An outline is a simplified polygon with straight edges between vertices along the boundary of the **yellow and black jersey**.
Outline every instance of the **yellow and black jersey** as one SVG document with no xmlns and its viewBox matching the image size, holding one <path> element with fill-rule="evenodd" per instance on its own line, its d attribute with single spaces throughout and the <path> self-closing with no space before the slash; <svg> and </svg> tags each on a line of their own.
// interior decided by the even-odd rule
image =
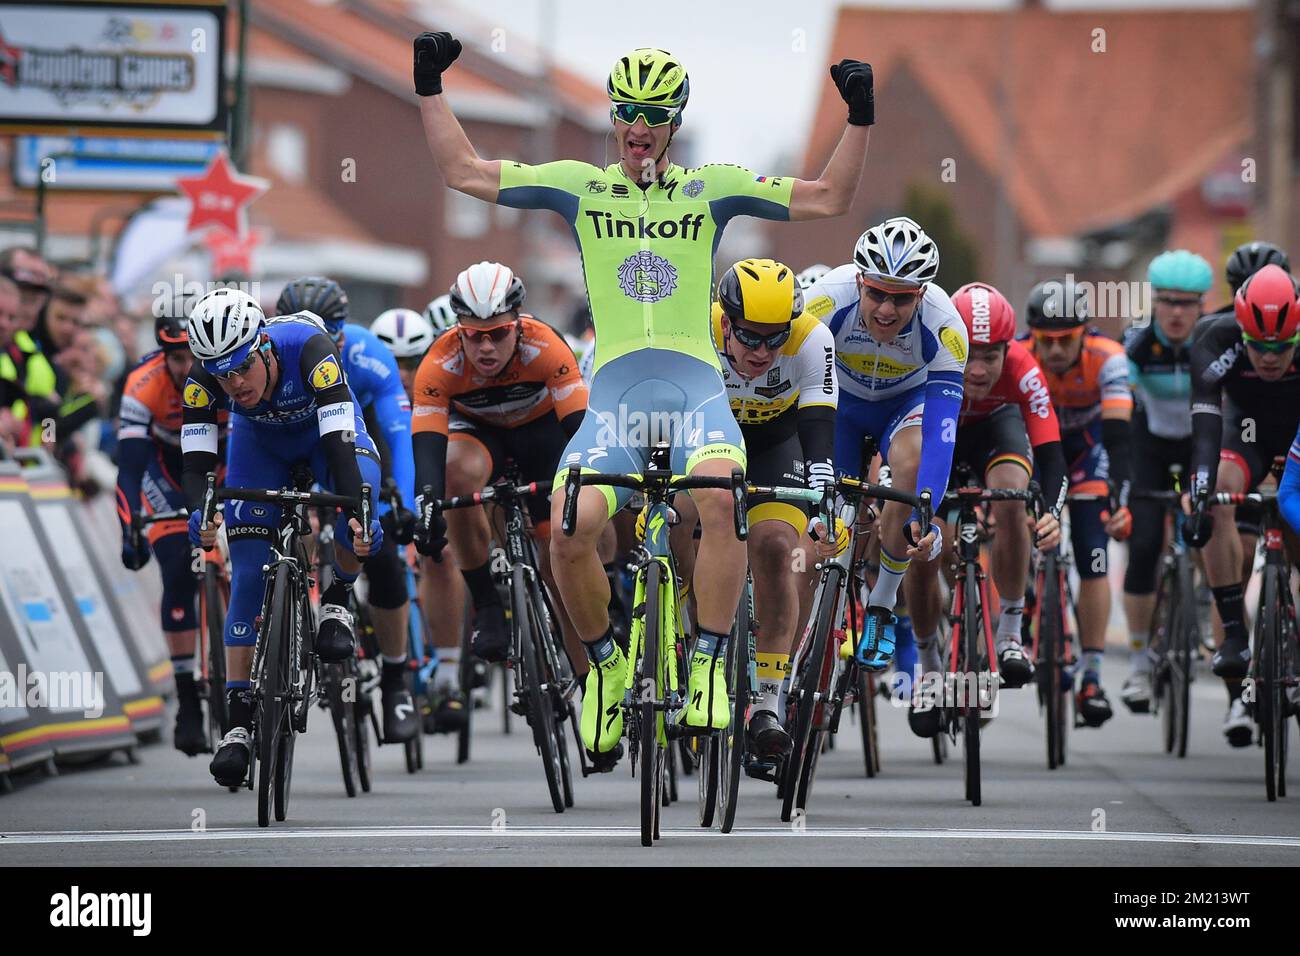
<svg viewBox="0 0 1300 956">
<path fill-rule="evenodd" d="M 835 368 L 835 345 L 833 336 L 828 328 L 807 313 L 802 314 L 794 321 L 791 335 L 782 348 L 778 359 L 768 371 L 752 379 L 747 379 L 738 372 L 726 355 L 723 337 L 721 308 L 715 301 L 713 305 L 712 322 L 714 344 L 718 351 L 730 406 L 746 435 L 747 441 L 760 434 L 763 441 L 777 440 L 796 431 L 796 409 L 819 405 L 834 409 L 838 402 L 838 381 Z"/>
</svg>

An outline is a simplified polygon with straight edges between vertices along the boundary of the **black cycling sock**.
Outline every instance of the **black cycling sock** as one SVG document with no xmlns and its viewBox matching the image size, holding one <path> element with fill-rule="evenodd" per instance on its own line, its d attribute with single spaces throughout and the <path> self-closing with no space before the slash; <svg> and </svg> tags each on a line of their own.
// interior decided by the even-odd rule
<svg viewBox="0 0 1300 956">
<path fill-rule="evenodd" d="M 349 604 L 349 600 L 352 589 L 352 582 L 346 582 L 336 575 L 330 585 L 321 597 L 321 603 L 336 605 L 346 608 Z"/>
<path fill-rule="evenodd" d="M 237 727 L 251 728 L 252 718 L 252 694 L 251 687 L 247 686 L 240 687 L 234 686 L 227 686 L 227 703 L 228 721 L 231 728 Z"/>
<path fill-rule="evenodd" d="M 583 642 L 591 662 L 598 665 L 612 655 L 617 645 L 614 640 L 612 627 L 608 627 L 605 633 L 600 637 L 592 641 Z"/>
<path fill-rule="evenodd" d="M 178 701 L 193 699 L 197 701 L 197 693 L 193 671 L 179 671 L 175 673 L 175 684 L 177 693 Z"/>
<path fill-rule="evenodd" d="M 394 663 L 385 659 L 382 663 L 381 690 L 390 691 L 400 690 L 405 685 L 405 676 L 407 669 L 407 663 L 405 658 L 400 662 Z"/>
<path fill-rule="evenodd" d="M 1243 690 L 1243 682 L 1239 680 L 1225 680 L 1224 683 L 1229 699 L 1230 704 L 1235 701 L 1241 698 Z"/>
<path fill-rule="evenodd" d="M 501 605 L 501 600 L 490 570 L 490 561 L 478 567 L 462 569 L 462 575 L 471 593 L 473 604 L 476 609 L 492 605 Z"/>
<path fill-rule="evenodd" d="M 1211 589 L 1223 626 L 1225 642 L 1229 640 L 1239 643 L 1244 643 L 1248 641 L 1244 617 L 1244 586 L 1240 583 Z"/>
</svg>

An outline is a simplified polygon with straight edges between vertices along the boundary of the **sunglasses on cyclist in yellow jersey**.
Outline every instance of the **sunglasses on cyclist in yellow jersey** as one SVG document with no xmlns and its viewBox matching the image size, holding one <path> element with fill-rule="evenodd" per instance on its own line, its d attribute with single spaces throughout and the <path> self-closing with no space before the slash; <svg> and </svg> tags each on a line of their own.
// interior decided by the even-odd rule
<svg viewBox="0 0 1300 956">
<path fill-rule="evenodd" d="M 611 103 L 611 116 L 628 125 L 634 124 L 639 116 L 643 119 L 647 127 L 658 127 L 672 122 L 681 111 L 681 107 L 666 107 L 632 103 L 616 103 Z"/>
</svg>

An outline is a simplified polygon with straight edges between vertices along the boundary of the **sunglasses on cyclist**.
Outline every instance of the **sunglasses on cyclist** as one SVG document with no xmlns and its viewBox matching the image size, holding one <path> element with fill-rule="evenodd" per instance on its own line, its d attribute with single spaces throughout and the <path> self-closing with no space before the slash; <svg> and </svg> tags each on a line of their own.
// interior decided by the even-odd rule
<svg viewBox="0 0 1300 956">
<path fill-rule="evenodd" d="M 1190 297 L 1179 297 L 1167 295 L 1159 295 L 1154 298 L 1156 303 L 1172 308 L 1182 307 L 1186 308 L 1199 307 L 1202 300 L 1200 296 Z"/>
<path fill-rule="evenodd" d="M 240 365 L 235 367 L 224 373 L 214 373 L 215 377 L 221 381 L 230 381 L 237 377 L 242 377 L 248 374 L 251 369 L 258 354 L 258 347 L 254 346 L 249 352 L 246 358 Z"/>
<path fill-rule="evenodd" d="M 514 319 L 505 323 L 487 328 L 474 327 L 459 325 L 461 335 L 476 344 L 481 344 L 482 338 L 486 336 L 494 343 L 499 343 L 505 340 L 515 328 L 517 323 Z"/>
<path fill-rule="evenodd" d="M 1032 330 L 1031 334 L 1035 342 L 1044 346 L 1059 344 L 1063 345 L 1077 341 L 1083 334 L 1084 328 L 1082 326 L 1064 331 L 1054 331 Z"/>
<path fill-rule="evenodd" d="M 1242 341 L 1253 351 L 1270 354 L 1282 354 L 1300 344 L 1300 334 L 1290 337 L 1292 338 L 1276 341 L 1269 341 L 1258 339 L 1242 333 Z"/>
<path fill-rule="evenodd" d="M 922 291 L 918 288 L 900 291 L 879 286 L 859 277 L 859 287 L 862 293 L 874 303 L 878 305 L 890 300 L 896 308 L 907 307 L 915 303 Z"/>
<path fill-rule="evenodd" d="M 757 349 L 764 346 L 773 351 L 778 350 L 788 341 L 792 332 L 792 327 L 788 325 L 777 332 L 765 335 L 737 326 L 734 317 L 731 321 L 731 334 L 745 347 L 749 349 Z"/>
<path fill-rule="evenodd" d="M 644 120 L 647 127 L 658 127 L 672 122 L 681 111 L 681 107 L 665 107 L 631 103 L 611 103 L 611 115 L 623 123 L 630 125 L 634 124 L 639 115 Z"/>
</svg>

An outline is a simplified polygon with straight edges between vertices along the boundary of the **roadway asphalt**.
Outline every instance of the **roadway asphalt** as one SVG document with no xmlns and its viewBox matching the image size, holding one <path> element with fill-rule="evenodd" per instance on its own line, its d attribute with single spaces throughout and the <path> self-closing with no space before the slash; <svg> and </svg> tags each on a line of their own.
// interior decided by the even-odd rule
<svg viewBox="0 0 1300 956">
<path fill-rule="evenodd" d="M 910 735 L 903 710 L 881 705 L 882 772 L 872 780 L 864 776 L 858 727 L 846 721 L 835 749 L 823 756 L 803 827 L 781 823 L 772 785 L 745 779 L 734 833 L 698 828 L 694 777 L 682 778 L 680 802 L 664 810 L 664 839 L 651 850 L 639 846 L 637 787 L 624 764 L 615 773 L 576 780 L 576 806 L 559 816 L 551 809 L 539 760 L 519 717 L 510 736 L 502 733 L 500 709 L 478 711 L 472 762 L 457 767 L 451 738 L 427 736 L 424 771 L 408 776 L 399 748 L 376 749 L 374 791 L 349 800 L 343 792 L 333 735 L 325 712 L 313 711 L 309 733 L 298 740 L 288 821 L 257 829 L 255 796 L 247 790 L 233 795 L 214 786 L 206 770 L 207 757 L 186 759 L 163 744 L 140 748 L 138 765 L 119 756 L 93 767 L 64 770 L 55 780 L 18 776 L 15 792 L 0 796 L 0 865 L 61 864 L 84 866 L 210 865 L 853 864 L 900 865 L 972 863 L 995 865 L 1272 865 L 1300 863 L 1300 774 L 1292 772 L 1293 795 L 1270 805 L 1264 798 L 1262 749 L 1228 749 L 1219 732 L 1227 700 L 1220 684 L 1204 673 L 1194 685 L 1190 755 L 1181 760 L 1162 753 L 1157 720 L 1120 711 L 1105 728 L 1071 730 L 1066 767 L 1047 770 L 1043 725 L 1031 690 L 1004 693 L 999 717 L 984 731 L 983 806 L 973 807 L 963 800 L 961 752 L 955 745 L 945 766 L 934 764 L 929 744 Z M 1125 665 L 1116 661 L 1104 672 L 1114 700 Z"/>
</svg>

